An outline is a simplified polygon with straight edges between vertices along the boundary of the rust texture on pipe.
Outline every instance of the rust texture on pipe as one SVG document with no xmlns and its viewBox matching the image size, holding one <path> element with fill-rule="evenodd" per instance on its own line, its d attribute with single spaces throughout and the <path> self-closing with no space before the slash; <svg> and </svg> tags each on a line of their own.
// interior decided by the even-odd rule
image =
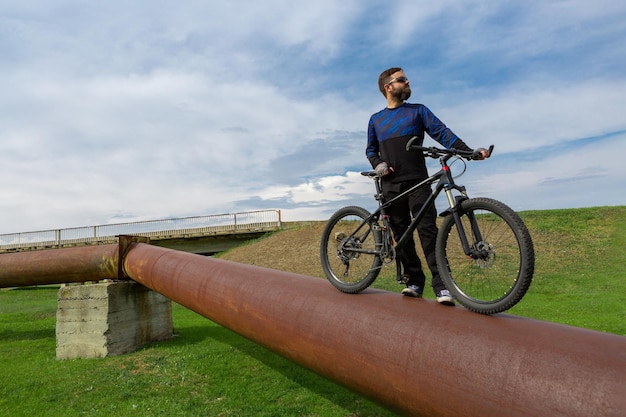
<svg viewBox="0 0 626 417">
<path fill-rule="evenodd" d="M 134 280 L 261 345 L 291 360 L 401 413 L 412 416 L 517 417 L 549 416 L 588 417 L 623 416 L 626 412 L 626 338 L 619 336 L 502 314 L 490 317 L 472 313 L 461 308 L 445 308 L 429 300 L 413 299 L 384 291 L 368 290 L 358 295 L 342 294 L 321 279 L 219 260 L 138 243 L 131 245 L 123 262 L 125 272 Z"/>
<path fill-rule="evenodd" d="M 92 281 L 117 278 L 118 276 L 119 249 L 117 244 L 91 246 L 12 253 L 0 254 L 0 288 Z"/>
</svg>

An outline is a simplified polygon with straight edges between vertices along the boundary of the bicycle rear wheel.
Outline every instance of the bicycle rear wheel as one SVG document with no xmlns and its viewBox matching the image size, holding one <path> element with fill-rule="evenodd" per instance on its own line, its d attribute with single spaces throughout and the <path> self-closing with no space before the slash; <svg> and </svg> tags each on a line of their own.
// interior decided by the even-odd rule
<svg viewBox="0 0 626 417">
<path fill-rule="evenodd" d="M 519 302 L 526 293 L 531 283 L 534 271 L 534 250 L 531 236 L 520 217 L 505 204 L 489 198 L 474 198 L 460 202 L 460 216 L 465 236 L 473 252 L 469 257 L 462 247 L 458 228 L 453 215 L 446 216 L 441 225 L 437 240 L 436 253 L 439 270 L 444 283 L 457 301 L 470 310 L 484 314 L 493 314 L 507 310 Z"/>
<path fill-rule="evenodd" d="M 328 221 L 322 234 L 320 249 L 320 256 L 323 269 L 329 282 L 339 290 L 346 293 L 358 293 L 371 285 L 379 274 L 382 262 L 379 252 L 381 237 L 377 221 L 364 222 L 371 214 L 361 207 L 351 206 L 338 210 Z"/>
</svg>

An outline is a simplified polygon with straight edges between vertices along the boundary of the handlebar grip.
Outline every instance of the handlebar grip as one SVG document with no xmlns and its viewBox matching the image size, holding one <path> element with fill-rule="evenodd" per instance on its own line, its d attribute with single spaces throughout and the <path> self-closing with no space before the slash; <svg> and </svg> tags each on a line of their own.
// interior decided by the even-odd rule
<svg viewBox="0 0 626 417">
<path fill-rule="evenodd" d="M 494 144 L 490 145 L 488 149 L 486 149 L 487 154 L 485 158 L 489 158 L 491 155 L 494 148 Z"/>
<path fill-rule="evenodd" d="M 492 145 L 490 145 L 488 149 L 480 148 L 476 150 L 470 155 L 468 159 L 480 160 L 485 159 L 490 157 L 493 151 L 494 147 L 493 143 Z M 487 155 L 483 159 L 482 157 L 481 150 L 482 150 L 486 151 Z"/>
</svg>

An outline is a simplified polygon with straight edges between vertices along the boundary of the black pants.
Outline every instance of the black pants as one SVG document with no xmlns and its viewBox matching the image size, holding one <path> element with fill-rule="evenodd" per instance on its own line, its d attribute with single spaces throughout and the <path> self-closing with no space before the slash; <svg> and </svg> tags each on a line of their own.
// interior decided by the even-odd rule
<svg viewBox="0 0 626 417">
<path fill-rule="evenodd" d="M 424 217 L 418 225 L 417 230 L 425 258 L 432 275 L 432 287 L 435 293 L 442 290 L 446 287 L 441 280 L 437 267 L 435 251 L 436 239 L 438 231 L 436 224 L 437 212 L 433 204 L 426 212 Z M 388 208 L 387 213 L 390 217 L 391 225 L 395 240 L 398 241 L 403 234 L 408 228 L 412 220 L 412 216 L 417 214 L 432 191 L 429 187 L 425 187 L 412 193 L 409 197 L 398 202 Z M 420 260 L 416 252 L 414 237 L 410 235 L 410 238 L 398 252 L 403 268 L 403 273 L 408 276 L 408 285 L 417 285 L 423 289 L 425 285 L 425 277 Z M 387 201 L 418 183 L 414 182 L 390 183 L 383 183 L 383 192 Z"/>
</svg>

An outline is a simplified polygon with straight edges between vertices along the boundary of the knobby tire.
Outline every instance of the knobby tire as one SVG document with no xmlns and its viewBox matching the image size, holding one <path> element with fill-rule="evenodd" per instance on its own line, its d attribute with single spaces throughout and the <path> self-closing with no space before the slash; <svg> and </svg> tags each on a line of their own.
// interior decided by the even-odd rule
<svg viewBox="0 0 626 417">
<path fill-rule="evenodd" d="M 379 273 L 383 263 L 378 250 L 381 246 L 381 233 L 376 220 L 372 220 L 362 225 L 363 221 L 369 218 L 370 212 L 360 207 L 351 206 L 340 209 L 331 216 L 323 230 L 320 247 L 320 257 L 323 270 L 329 282 L 339 290 L 346 293 L 357 293 L 369 287 L 375 280 Z"/>
<path fill-rule="evenodd" d="M 459 207 L 464 231 L 470 245 L 479 250 L 482 255 L 472 260 L 463 250 L 454 216 L 450 214 L 444 218 L 439 229 L 436 247 L 436 256 L 442 280 L 453 296 L 461 305 L 474 312 L 485 314 L 493 314 L 508 310 L 520 301 L 529 289 L 534 271 L 534 250 L 531 236 L 520 217 L 510 208 L 501 202 L 488 198 L 472 198 L 461 202 Z M 474 237 L 470 220 L 472 213 L 483 240 L 478 242 Z"/>
</svg>

